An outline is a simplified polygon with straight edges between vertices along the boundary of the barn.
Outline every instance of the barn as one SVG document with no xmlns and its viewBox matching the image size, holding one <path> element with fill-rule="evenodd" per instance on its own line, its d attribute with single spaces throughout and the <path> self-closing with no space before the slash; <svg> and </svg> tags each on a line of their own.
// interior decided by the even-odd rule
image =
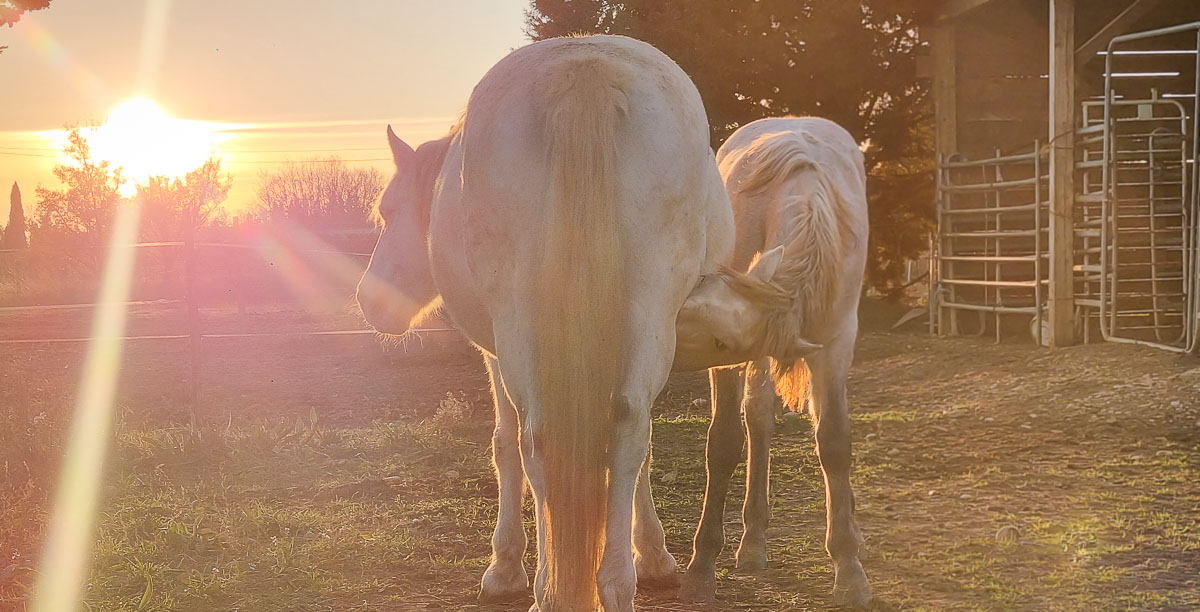
<svg viewBox="0 0 1200 612">
<path fill-rule="evenodd" d="M 930 329 L 941 335 L 1031 335 L 1040 343 L 1056 346 L 1102 340 L 1148 344 L 1175 351 L 1195 351 L 1200 337 L 1197 201 L 1197 117 L 1200 113 L 1200 3 L 1190 0 L 949 0 L 940 4 L 926 72 L 933 82 L 937 160 L 937 232 L 931 250 Z"/>
</svg>

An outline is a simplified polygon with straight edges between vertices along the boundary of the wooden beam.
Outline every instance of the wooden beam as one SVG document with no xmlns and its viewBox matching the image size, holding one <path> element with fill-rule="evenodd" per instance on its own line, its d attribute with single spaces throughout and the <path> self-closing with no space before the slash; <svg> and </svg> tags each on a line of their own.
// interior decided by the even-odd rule
<svg viewBox="0 0 1200 612">
<path fill-rule="evenodd" d="M 1156 6 L 1161 3 L 1161 0 L 1133 0 L 1130 5 L 1126 8 L 1085 42 L 1077 48 L 1075 55 L 1075 63 L 1081 67 L 1097 57 L 1098 52 L 1106 50 L 1112 38 L 1125 33 L 1127 29 L 1148 13 Z"/>
<path fill-rule="evenodd" d="M 1074 153 L 1076 104 L 1075 97 L 1075 0 L 1050 0 L 1049 134 L 1050 154 L 1050 231 L 1049 317 L 1051 346 L 1059 347 L 1074 344 L 1074 297 L 1073 256 L 1074 236 L 1073 219 L 1075 157 Z"/>
<path fill-rule="evenodd" d="M 969 12 L 992 1 L 993 0 L 946 0 L 936 16 L 935 22 L 944 22 L 956 19 Z"/>
<path fill-rule="evenodd" d="M 957 93 L 958 89 L 957 68 L 956 28 L 954 22 L 945 22 L 934 29 L 931 49 L 933 85 L 932 90 L 935 114 L 935 154 L 939 160 L 958 152 L 957 125 Z M 931 317 L 936 317 L 940 334 L 958 335 L 958 310 L 949 310 L 939 307 L 936 312 L 931 311 Z M 954 265 L 950 260 L 942 263 L 951 271 Z M 945 316 L 949 316 L 949 330 L 942 324 Z M 951 285 L 949 297 L 953 302 L 955 289 Z M 953 253 L 943 252 L 942 255 L 950 255 Z"/>
<path fill-rule="evenodd" d="M 935 141 L 938 155 L 948 155 L 957 152 L 957 92 L 958 88 L 957 73 L 955 28 L 953 24 L 943 24 L 935 29 L 932 44 L 933 97 L 935 108 Z"/>
</svg>

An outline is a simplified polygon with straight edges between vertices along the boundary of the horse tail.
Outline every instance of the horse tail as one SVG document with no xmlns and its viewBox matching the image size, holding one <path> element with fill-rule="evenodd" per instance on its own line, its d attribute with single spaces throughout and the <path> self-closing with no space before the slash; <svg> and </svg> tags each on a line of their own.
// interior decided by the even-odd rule
<svg viewBox="0 0 1200 612">
<path fill-rule="evenodd" d="M 812 406 L 810 395 L 811 389 L 811 373 L 806 362 L 802 359 L 797 360 L 793 363 L 787 363 L 771 359 L 771 373 L 777 395 L 782 399 L 786 407 L 794 411 L 799 411 L 807 400 L 811 410 Z"/>
<path fill-rule="evenodd" d="M 628 111 L 627 73 L 608 58 L 592 57 L 569 60 L 548 84 L 543 102 L 550 183 L 547 193 L 545 249 L 536 300 L 537 393 L 542 410 L 540 448 L 544 455 L 545 498 L 543 508 L 548 562 L 545 598 L 549 610 L 592 610 L 598 608 L 596 581 L 604 546 L 611 423 L 620 392 L 626 340 L 626 298 L 617 170 L 617 129 Z"/>
</svg>

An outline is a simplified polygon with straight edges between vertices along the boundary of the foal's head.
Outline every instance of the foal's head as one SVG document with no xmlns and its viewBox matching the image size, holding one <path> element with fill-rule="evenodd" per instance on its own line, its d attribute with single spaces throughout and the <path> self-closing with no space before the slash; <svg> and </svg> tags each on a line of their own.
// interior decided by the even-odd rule
<svg viewBox="0 0 1200 612">
<path fill-rule="evenodd" d="M 388 140 L 396 166 L 396 172 L 381 197 L 373 216 L 381 231 L 369 264 L 358 286 L 357 299 L 361 310 L 369 323 L 380 332 L 401 334 L 416 324 L 436 301 L 438 293 L 434 285 L 427 252 L 427 236 L 435 183 L 449 146 L 450 137 L 423 144 L 415 150 L 396 136 L 389 125 Z"/>
<path fill-rule="evenodd" d="M 724 268 L 718 273 L 705 276 L 687 298 L 677 316 L 675 370 L 694 370 L 741 363 L 769 356 L 783 363 L 791 363 L 820 348 L 801 337 L 799 321 L 793 306 L 794 296 L 771 281 L 783 257 L 783 247 L 777 247 L 761 254 L 745 274 Z"/>
</svg>

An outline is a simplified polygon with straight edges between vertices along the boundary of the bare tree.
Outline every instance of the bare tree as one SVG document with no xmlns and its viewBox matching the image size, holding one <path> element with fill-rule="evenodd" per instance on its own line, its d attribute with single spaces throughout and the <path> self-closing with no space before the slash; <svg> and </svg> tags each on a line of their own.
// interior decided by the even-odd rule
<svg viewBox="0 0 1200 612">
<path fill-rule="evenodd" d="M 369 227 L 369 211 L 384 185 L 383 175 L 374 168 L 350 168 L 342 159 L 332 158 L 316 159 L 290 164 L 275 172 L 264 172 L 261 176 L 258 197 L 259 213 L 274 219 L 284 218 L 311 229 L 337 229 Z"/>
</svg>

